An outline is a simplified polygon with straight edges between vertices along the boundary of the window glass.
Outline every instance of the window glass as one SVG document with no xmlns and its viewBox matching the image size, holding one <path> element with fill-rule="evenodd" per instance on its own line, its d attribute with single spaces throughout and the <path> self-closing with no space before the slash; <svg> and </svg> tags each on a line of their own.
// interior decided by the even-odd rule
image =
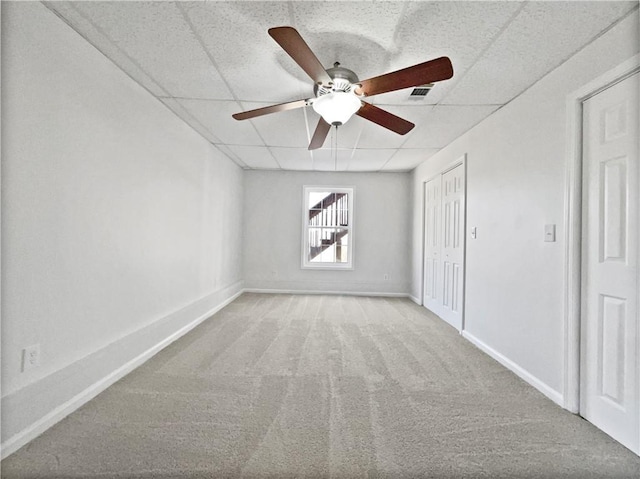
<svg viewBox="0 0 640 479">
<path fill-rule="evenodd" d="M 352 243 L 349 238 L 352 234 L 353 199 L 353 188 L 341 188 L 316 187 L 306 186 L 304 190 L 304 203 L 306 207 L 304 213 L 303 252 L 303 268 L 319 268 L 352 269 Z"/>
</svg>

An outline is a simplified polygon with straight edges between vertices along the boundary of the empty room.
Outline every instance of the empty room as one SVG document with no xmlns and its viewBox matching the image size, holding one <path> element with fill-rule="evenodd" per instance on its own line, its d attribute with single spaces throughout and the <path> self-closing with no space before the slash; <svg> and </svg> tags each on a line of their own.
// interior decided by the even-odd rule
<svg viewBox="0 0 640 479">
<path fill-rule="evenodd" d="M 1 2 L 1 473 L 3 478 L 423 477 L 428 478 L 640 478 L 640 169 L 639 160 L 640 26 L 639 1 L 402 1 L 173 1 Z"/>
</svg>

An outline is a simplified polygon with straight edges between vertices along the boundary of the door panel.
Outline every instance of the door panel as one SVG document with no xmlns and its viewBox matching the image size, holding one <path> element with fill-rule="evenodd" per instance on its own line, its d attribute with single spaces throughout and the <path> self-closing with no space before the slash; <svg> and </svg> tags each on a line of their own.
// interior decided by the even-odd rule
<svg viewBox="0 0 640 479">
<path fill-rule="evenodd" d="M 626 224 L 627 196 L 627 157 L 621 157 L 601 162 L 600 183 L 600 206 L 602 213 L 600 217 L 600 231 L 603 236 L 600 246 L 600 254 L 601 262 L 610 261 L 625 261 L 626 239 L 625 228 Z"/>
<path fill-rule="evenodd" d="M 440 192 L 441 182 L 441 178 L 439 177 L 425 183 L 425 216 L 424 220 L 425 230 L 425 245 L 424 256 L 425 260 L 424 271 L 424 281 L 423 304 L 428 308 L 432 310 L 438 307 L 439 301 L 439 293 L 438 282 L 440 279 L 440 258 L 441 240 L 440 217 L 441 197 Z"/>
<path fill-rule="evenodd" d="M 600 295 L 600 308 L 598 320 L 598 336 L 600 340 L 598 346 L 598 394 L 612 401 L 618 405 L 624 407 L 625 350 L 624 346 L 626 306 L 626 300 L 609 296 Z"/>
<path fill-rule="evenodd" d="M 443 239 L 442 256 L 443 266 L 442 299 L 441 308 L 438 314 L 444 319 L 459 330 L 462 329 L 463 279 L 464 246 L 463 242 L 464 220 L 464 165 L 462 164 L 442 174 Z"/>
<path fill-rule="evenodd" d="M 583 110 L 583 209 L 582 322 L 580 411 L 585 418 L 634 451 L 640 452 L 640 394 L 638 326 L 638 220 L 640 199 L 638 192 L 638 101 L 639 75 L 637 74 L 584 101 Z"/>
</svg>

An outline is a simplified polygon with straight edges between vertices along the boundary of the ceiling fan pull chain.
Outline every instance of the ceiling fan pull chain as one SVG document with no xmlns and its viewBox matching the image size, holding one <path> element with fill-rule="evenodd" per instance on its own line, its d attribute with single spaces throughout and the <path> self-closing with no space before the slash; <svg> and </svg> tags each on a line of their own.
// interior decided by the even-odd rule
<svg viewBox="0 0 640 479">
<path fill-rule="evenodd" d="M 338 133 L 338 125 L 335 125 L 334 129 L 333 142 L 334 165 L 334 171 L 337 171 L 337 160 L 338 152 L 337 154 L 338 146 L 338 139 L 337 141 Z"/>
</svg>

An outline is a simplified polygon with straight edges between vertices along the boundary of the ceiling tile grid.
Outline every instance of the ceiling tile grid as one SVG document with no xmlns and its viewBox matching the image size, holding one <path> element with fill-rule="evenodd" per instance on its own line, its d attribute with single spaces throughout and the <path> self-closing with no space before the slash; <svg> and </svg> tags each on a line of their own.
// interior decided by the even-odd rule
<svg viewBox="0 0 640 479">
<path fill-rule="evenodd" d="M 240 105 L 235 101 L 206 100 L 179 98 L 176 100 L 185 110 L 211 133 L 219 139 L 219 143 L 231 145 L 258 146 L 265 146 L 263 141 L 250 121 L 238 121 L 232 118 L 232 114 L 241 110 Z"/>
<path fill-rule="evenodd" d="M 367 125 L 367 121 L 354 115 L 347 123 L 337 128 L 333 127 L 330 132 L 325 141 L 323 148 L 328 149 L 337 143 L 338 148 L 349 149 L 356 148 L 360 141 L 363 128 Z M 307 109 L 311 134 L 313 133 L 321 117 L 311 109 Z"/>
<path fill-rule="evenodd" d="M 382 74 L 389 70 L 397 49 L 395 42 L 396 30 L 403 20 L 403 12 L 407 5 L 403 2 L 330 2 L 303 2 L 291 2 L 293 13 L 294 25 L 312 49 L 325 68 L 330 68 L 336 62 L 354 71 L 361 80 Z"/>
<path fill-rule="evenodd" d="M 247 146 L 227 145 L 228 148 L 250 168 L 265 169 L 280 169 L 280 166 L 267 147 L 261 146 Z"/>
<path fill-rule="evenodd" d="M 353 150 L 337 148 L 339 149 L 320 149 L 312 151 L 313 159 L 312 161 L 314 170 L 323 171 L 346 171 Z"/>
<path fill-rule="evenodd" d="M 377 171 L 383 168 L 384 166 L 396 152 L 398 150 L 391 148 L 375 148 L 373 149 L 358 149 L 354 150 L 346 168 L 347 171 Z"/>
<path fill-rule="evenodd" d="M 187 2 L 180 5 L 207 51 L 226 80 L 238 100 L 279 103 L 313 96 L 312 84 L 302 70 L 296 65 L 267 33 L 268 29 L 275 26 L 289 25 L 291 21 L 287 2 Z"/>
<path fill-rule="evenodd" d="M 164 97 L 160 99 L 167 107 L 209 141 L 213 144 L 220 144 L 221 140 L 212 133 L 209 128 L 196 119 L 191 113 L 184 108 L 180 102 L 180 100 L 169 97 Z"/>
<path fill-rule="evenodd" d="M 634 2 L 529 2 L 485 53 L 469 73 L 449 91 L 443 101 L 448 104 L 505 104 L 562 63 L 633 7 Z"/>
<path fill-rule="evenodd" d="M 137 63 L 145 71 L 172 97 L 200 98 L 233 99 L 230 91 L 217 70 L 211 63 L 176 4 L 172 2 L 100 2 L 75 2 L 76 8 L 86 16 L 93 24 L 98 25 L 108 38 Z"/>
<path fill-rule="evenodd" d="M 280 112 L 276 117 L 269 115 L 259 117 L 246 121 L 239 121 L 233 120 L 233 127 L 244 124 L 251 124 L 255 129 L 262 139 L 266 139 L 269 146 L 276 147 L 307 147 L 310 139 L 306 123 L 304 109 L 296 109 Z M 241 107 L 237 111 L 243 111 L 255 109 L 271 105 L 270 103 L 242 102 Z"/>
<path fill-rule="evenodd" d="M 383 171 L 405 171 L 412 170 L 421 163 L 425 161 L 439 151 L 438 149 L 399 149 L 381 169 Z"/>
<path fill-rule="evenodd" d="M 499 106 L 493 105 L 481 106 L 477 105 L 467 106 L 437 105 L 431 110 L 417 118 L 417 125 L 411 135 L 403 145 L 403 148 L 442 148 L 449 144 L 499 108 Z"/>
<path fill-rule="evenodd" d="M 617 2 L 421 1 L 359 1 L 355 2 L 273 1 L 99 2 L 46 2 L 48 7 L 233 161 L 246 168 L 357 171 L 409 171 L 501 107 L 568 58 L 637 5 L 634 1 Z M 295 26 L 326 69 L 336 62 L 354 71 L 361 80 L 447 55 L 454 65 L 454 78 L 437 83 L 424 100 L 409 100 L 410 89 L 386 93 L 365 100 L 417 125 L 403 137 L 357 116 L 336 130 L 332 129 L 322 148 L 311 152 L 306 148 L 320 118 L 311 107 L 286 111 L 242 121 L 233 120 L 231 114 L 274 104 L 313 97 L 313 82 L 266 31 L 273 26 Z"/>
<path fill-rule="evenodd" d="M 102 30 L 91 22 L 87 17 L 76 8 L 76 2 L 46 2 L 45 5 L 65 21 L 82 36 L 130 76 L 155 96 L 160 96 L 169 94 L 158 83 L 138 65 L 134 59 L 130 57 L 108 38 Z"/>
<path fill-rule="evenodd" d="M 283 169 L 290 170 L 313 170 L 313 160 L 312 153 L 306 147 L 302 148 L 294 148 L 272 147 L 268 147 L 271 153 Z"/>
<path fill-rule="evenodd" d="M 449 56 L 454 67 L 454 77 L 450 80 L 436 85 L 426 99 L 429 104 L 438 103 L 446 93 L 465 73 L 521 8 L 524 2 L 508 2 L 457 2 L 410 2 L 401 22 L 397 27 L 396 42 L 395 46 L 397 53 L 393 68 L 402 68 L 418 62 L 425 61 L 442 56 Z M 407 90 L 385 94 L 377 97 L 380 102 L 386 104 L 401 104 L 409 102 Z"/>
<path fill-rule="evenodd" d="M 231 150 L 230 147 L 224 144 L 214 144 L 214 146 L 226 156 L 237 164 L 244 169 L 252 169 L 250 167 Z"/>
</svg>

